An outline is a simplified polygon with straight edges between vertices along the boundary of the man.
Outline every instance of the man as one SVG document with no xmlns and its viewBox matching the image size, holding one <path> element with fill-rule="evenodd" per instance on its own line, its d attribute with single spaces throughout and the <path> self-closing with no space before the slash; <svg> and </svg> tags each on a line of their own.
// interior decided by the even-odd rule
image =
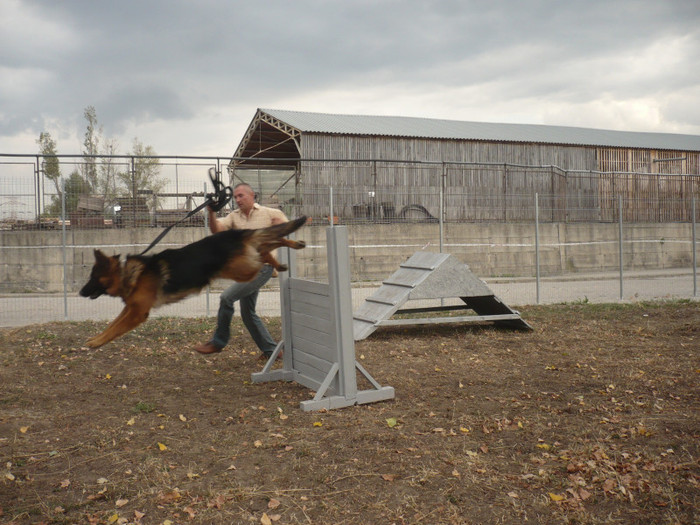
<svg viewBox="0 0 700 525">
<path fill-rule="evenodd" d="M 276 343 L 255 311 L 259 289 L 273 276 L 274 268 L 266 263 L 256 277 L 250 282 L 235 282 L 221 293 L 215 333 L 210 341 L 194 348 L 200 354 L 211 354 L 221 352 L 230 339 L 230 326 L 234 311 L 234 303 L 239 300 L 242 320 L 263 356 L 269 357 L 276 347 Z M 214 233 L 231 229 L 257 229 L 287 222 L 287 218 L 281 210 L 262 206 L 255 202 L 255 194 L 250 184 L 240 183 L 233 188 L 233 197 L 238 208 L 220 220 L 215 213 L 208 207 L 210 230 Z"/>
</svg>

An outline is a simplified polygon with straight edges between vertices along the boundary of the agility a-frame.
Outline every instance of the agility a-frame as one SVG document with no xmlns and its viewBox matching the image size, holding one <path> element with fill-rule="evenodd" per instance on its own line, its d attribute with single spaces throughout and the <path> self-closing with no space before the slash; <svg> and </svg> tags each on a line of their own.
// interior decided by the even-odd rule
<svg viewBox="0 0 700 525">
<path fill-rule="evenodd" d="M 388 278 L 372 296 L 368 297 L 354 314 L 354 337 L 355 341 L 365 339 L 380 326 L 452 323 L 489 322 L 509 328 L 530 330 L 531 326 L 521 318 L 520 314 L 501 301 L 482 280 L 472 273 L 468 266 L 451 254 L 420 251 L 415 253 Z M 461 299 L 458 305 L 411 308 L 402 308 L 407 301 L 430 300 Z M 453 316 L 437 314 L 471 309 L 476 315 Z M 432 317 L 391 318 L 396 314 L 418 314 L 431 313 Z"/>
<path fill-rule="evenodd" d="M 280 261 L 288 265 L 290 270 L 280 273 L 280 291 L 282 322 L 282 339 L 261 372 L 252 374 L 252 382 L 260 382 L 278 380 L 295 381 L 316 392 L 314 399 L 300 402 L 303 411 L 338 408 L 395 398 L 394 387 L 381 386 L 355 359 L 347 229 L 343 225 L 326 229 L 329 284 L 297 279 L 295 269 L 295 254 L 286 247 L 279 250 Z M 357 372 L 373 387 L 366 390 L 358 390 Z M 273 364 L 283 349 L 282 368 L 273 369 Z"/>
</svg>

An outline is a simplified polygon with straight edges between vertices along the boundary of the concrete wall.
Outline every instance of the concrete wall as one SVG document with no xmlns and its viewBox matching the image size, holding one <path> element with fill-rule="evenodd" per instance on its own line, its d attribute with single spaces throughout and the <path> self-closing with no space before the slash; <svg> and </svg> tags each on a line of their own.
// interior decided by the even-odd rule
<svg viewBox="0 0 700 525">
<path fill-rule="evenodd" d="M 535 229 L 532 223 L 450 223 L 445 225 L 443 251 L 458 256 L 480 277 L 531 277 L 535 275 Z M 598 272 L 616 270 L 619 264 L 618 225 L 609 223 L 540 223 L 540 274 L 546 276 L 582 272 Z M 440 251 L 440 237 L 438 224 L 410 223 L 349 225 L 351 281 L 380 281 L 393 273 L 403 261 L 419 250 Z M 63 258 L 62 231 L 2 231 L 0 235 L 0 292 L 55 292 L 63 290 Z M 686 223 L 654 224 L 624 224 L 624 266 L 626 270 L 689 268 L 692 264 L 692 226 Z M 162 230 L 152 228 L 135 229 L 68 230 L 65 250 L 68 290 L 76 292 L 86 281 L 94 259 L 93 249 L 97 247 L 109 255 L 141 252 Z M 327 280 L 325 226 L 311 224 L 298 232 L 298 238 L 306 241 L 309 247 L 298 252 L 299 276 L 306 279 Z M 208 232 L 203 228 L 174 228 L 153 252 L 186 244 L 202 238 Z"/>
</svg>

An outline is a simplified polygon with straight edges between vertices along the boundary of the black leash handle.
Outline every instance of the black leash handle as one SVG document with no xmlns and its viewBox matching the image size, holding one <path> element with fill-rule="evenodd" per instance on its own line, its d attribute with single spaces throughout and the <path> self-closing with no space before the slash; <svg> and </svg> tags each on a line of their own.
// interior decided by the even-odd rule
<svg viewBox="0 0 700 525">
<path fill-rule="evenodd" d="M 233 191 L 230 186 L 224 186 L 220 178 L 220 172 L 213 167 L 209 169 L 208 174 L 214 188 L 214 192 L 206 194 L 206 200 L 200 205 L 186 214 L 183 218 L 167 227 L 156 237 L 146 249 L 142 251 L 140 255 L 143 255 L 156 245 L 173 227 L 187 219 L 207 206 L 215 212 L 219 211 L 222 208 L 232 199 Z"/>
<path fill-rule="evenodd" d="M 220 178 L 220 171 L 218 171 L 213 167 L 209 169 L 208 174 L 215 192 L 207 194 L 207 198 L 209 206 L 215 213 L 226 205 L 231 199 L 233 195 L 233 191 L 230 186 L 224 186 L 224 185 Z"/>
</svg>

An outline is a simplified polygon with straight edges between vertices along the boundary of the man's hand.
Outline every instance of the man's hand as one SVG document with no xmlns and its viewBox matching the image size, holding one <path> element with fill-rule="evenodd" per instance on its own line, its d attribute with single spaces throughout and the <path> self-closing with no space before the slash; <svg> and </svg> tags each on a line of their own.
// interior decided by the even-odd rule
<svg viewBox="0 0 700 525">
<path fill-rule="evenodd" d="M 212 233 L 216 233 L 223 230 L 223 229 L 219 224 L 217 219 L 216 212 L 212 210 L 211 206 L 207 206 L 209 227 Z"/>
</svg>

